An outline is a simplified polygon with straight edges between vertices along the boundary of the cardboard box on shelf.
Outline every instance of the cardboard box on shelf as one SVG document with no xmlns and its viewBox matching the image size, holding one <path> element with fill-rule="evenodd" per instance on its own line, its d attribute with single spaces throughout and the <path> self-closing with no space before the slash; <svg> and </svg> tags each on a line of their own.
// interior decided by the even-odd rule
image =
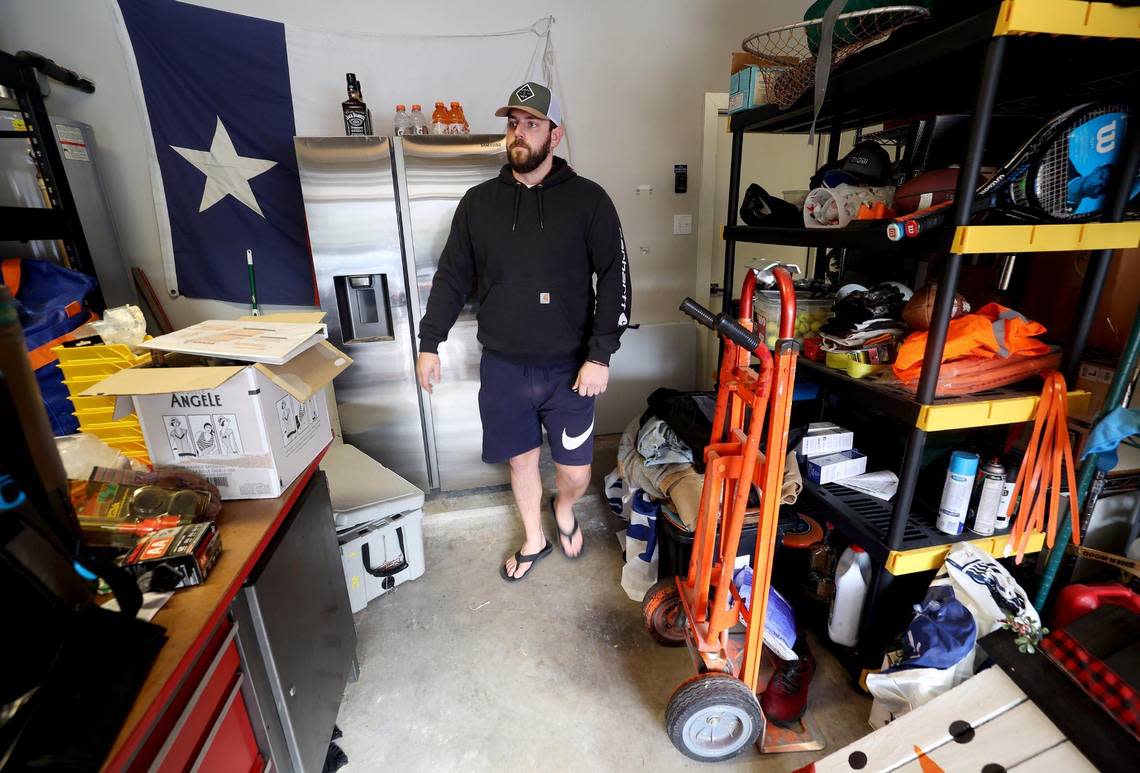
<svg viewBox="0 0 1140 773">
<path fill-rule="evenodd" d="M 765 60 L 749 52 L 742 51 L 738 52 L 733 52 L 731 56 L 730 75 L 734 74 L 750 66 L 762 66 L 765 62 Z"/>
<path fill-rule="evenodd" d="M 353 361 L 326 341 L 320 341 L 281 365 L 176 366 L 186 360 L 177 356 L 167 358 L 172 367 L 136 367 L 120 371 L 83 392 L 83 396 L 116 396 L 116 419 L 133 412 L 138 416 L 150 458 L 155 466 L 173 465 L 190 469 L 216 485 L 223 500 L 278 497 L 332 440 L 332 429 L 326 406 L 325 387 Z"/>
<path fill-rule="evenodd" d="M 866 471 L 867 457 L 855 449 L 851 449 L 831 454 L 809 458 L 806 462 L 808 479 L 820 485 L 830 483 L 845 478 L 862 474 Z"/>
<path fill-rule="evenodd" d="M 730 75 L 730 83 L 728 109 L 730 114 L 758 107 L 768 103 L 766 84 L 759 67 L 751 64 Z"/>
<path fill-rule="evenodd" d="M 1087 360 L 1080 364 L 1075 389 L 1088 391 L 1091 395 L 1086 412 L 1072 414 L 1071 418 L 1087 423 L 1092 422 L 1103 406 L 1116 371 L 1117 363 L 1109 361 L 1103 362 Z M 1140 400 L 1134 387 L 1128 407 L 1133 409 L 1140 406 Z M 1135 388 L 1140 370 L 1132 374 L 1131 382 Z"/>
<path fill-rule="evenodd" d="M 854 437 L 853 432 L 830 422 L 818 422 L 809 425 L 806 433 L 797 449 L 797 453 L 802 457 L 811 457 L 843 451 L 853 448 Z"/>
</svg>

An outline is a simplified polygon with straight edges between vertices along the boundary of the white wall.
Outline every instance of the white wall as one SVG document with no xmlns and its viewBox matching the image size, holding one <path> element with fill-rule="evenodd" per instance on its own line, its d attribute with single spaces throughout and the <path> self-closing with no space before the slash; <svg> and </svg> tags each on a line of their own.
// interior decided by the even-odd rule
<svg viewBox="0 0 1140 773">
<path fill-rule="evenodd" d="M 545 3 L 443 0 L 419 3 L 366 0 L 200 0 L 196 4 L 320 29 L 386 34 L 491 32 L 524 27 L 548 13 L 556 18 L 552 37 L 572 139 L 574 167 L 606 188 L 619 209 L 628 243 L 634 292 L 634 322 L 651 323 L 682 319 L 676 305 L 695 290 L 702 119 L 705 93 L 727 90 L 729 55 L 749 33 L 796 20 L 804 0 L 657 0 L 653 3 L 612 0 L 549 0 Z M 163 276 L 157 229 L 143 147 L 148 140 L 112 23 L 111 0 L 0 0 L 0 50 L 34 49 L 94 79 L 98 90 L 91 96 L 58 86 L 48 101 L 50 111 L 92 124 L 95 130 L 112 210 L 127 259 L 154 277 Z M 165 298 L 164 303 L 174 323 L 180 326 L 214 316 L 233 317 L 239 307 L 211 301 Z M 675 163 L 689 164 L 689 194 L 673 194 L 672 170 Z M 673 213 L 693 213 L 693 235 L 672 236 Z M 651 184 L 656 191 L 652 197 L 634 195 L 638 184 Z M 456 73 L 455 95 L 462 95 L 464 73 Z"/>
</svg>

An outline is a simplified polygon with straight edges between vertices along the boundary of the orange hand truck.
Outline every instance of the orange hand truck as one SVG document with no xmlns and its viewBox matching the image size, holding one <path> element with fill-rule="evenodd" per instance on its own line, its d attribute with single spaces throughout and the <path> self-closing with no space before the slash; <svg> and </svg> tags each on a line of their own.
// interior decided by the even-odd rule
<svg viewBox="0 0 1140 773">
<path fill-rule="evenodd" d="M 759 737 L 766 726 L 757 695 L 763 635 L 785 459 L 798 343 L 793 339 L 796 310 L 795 294 L 789 269 L 778 265 L 760 271 L 750 270 L 743 283 L 738 320 L 709 311 L 688 297 L 680 309 L 724 338 L 711 440 L 704 452 L 706 468 L 688 575 L 663 579 L 647 592 L 642 606 L 647 628 L 658 642 L 671 646 L 687 644 L 699 674 L 680 685 L 671 697 L 666 713 L 666 728 L 674 745 L 685 755 L 701 761 L 717 761 L 735 756 Z M 750 600 L 747 607 L 732 579 L 750 493 L 753 485 L 759 488 L 761 502 Z M 758 273 L 778 286 L 782 306 L 775 357 L 753 330 L 753 299 Z M 760 360 L 758 372 L 750 367 L 753 354 Z M 767 438 L 766 453 L 760 451 L 762 436 Z M 762 434 L 768 414 L 767 435 Z"/>
</svg>

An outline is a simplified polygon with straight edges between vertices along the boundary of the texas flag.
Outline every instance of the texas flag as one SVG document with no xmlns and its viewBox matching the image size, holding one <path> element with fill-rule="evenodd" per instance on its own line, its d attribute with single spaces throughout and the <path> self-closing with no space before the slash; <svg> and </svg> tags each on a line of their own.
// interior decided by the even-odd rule
<svg viewBox="0 0 1140 773">
<path fill-rule="evenodd" d="M 372 111 L 375 134 L 390 134 L 394 104 L 422 102 L 429 117 L 435 100 L 461 100 L 473 132 L 501 133 L 505 123 L 493 114 L 517 83 L 554 78 L 547 20 L 505 33 L 457 36 L 383 36 L 305 28 L 169 0 L 118 0 L 122 35 L 132 54 L 154 146 L 148 149 L 161 240 L 166 258 L 168 287 L 186 296 L 247 303 L 251 300 L 245 250 L 253 250 L 259 303 L 309 306 L 316 300 L 293 137 L 343 134 L 340 104 L 345 98 L 345 72 L 357 73 Z"/>
<path fill-rule="evenodd" d="M 315 295 L 293 139 L 295 128 L 283 24 L 164 0 L 120 0 L 119 5 L 133 50 L 154 143 L 154 153 L 160 177 L 155 183 L 161 230 L 163 209 L 169 224 L 169 244 L 177 274 L 177 289 L 184 296 L 239 302 L 251 300 L 245 250 L 254 250 L 259 303 L 314 306 Z"/>
</svg>

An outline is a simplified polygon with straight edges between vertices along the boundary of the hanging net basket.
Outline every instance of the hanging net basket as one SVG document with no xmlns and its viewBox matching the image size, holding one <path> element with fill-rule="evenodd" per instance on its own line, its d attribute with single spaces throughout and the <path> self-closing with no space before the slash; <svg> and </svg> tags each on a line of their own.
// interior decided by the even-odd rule
<svg viewBox="0 0 1140 773">
<path fill-rule="evenodd" d="M 742 48 L 758 58 L 768 103 L 787 109 L 814 84 L 816 57 L 822 32 L 822 19 L 812 19 L 753 34 L 744 40 Z M 915 5 L 893 5 L 840 14 L 834 24 L 832 69 L 853 54 L 884 41 L 896 30 L 906 25 L 927 19 L 931 13 L 928 8 Z"/>
</svg>

